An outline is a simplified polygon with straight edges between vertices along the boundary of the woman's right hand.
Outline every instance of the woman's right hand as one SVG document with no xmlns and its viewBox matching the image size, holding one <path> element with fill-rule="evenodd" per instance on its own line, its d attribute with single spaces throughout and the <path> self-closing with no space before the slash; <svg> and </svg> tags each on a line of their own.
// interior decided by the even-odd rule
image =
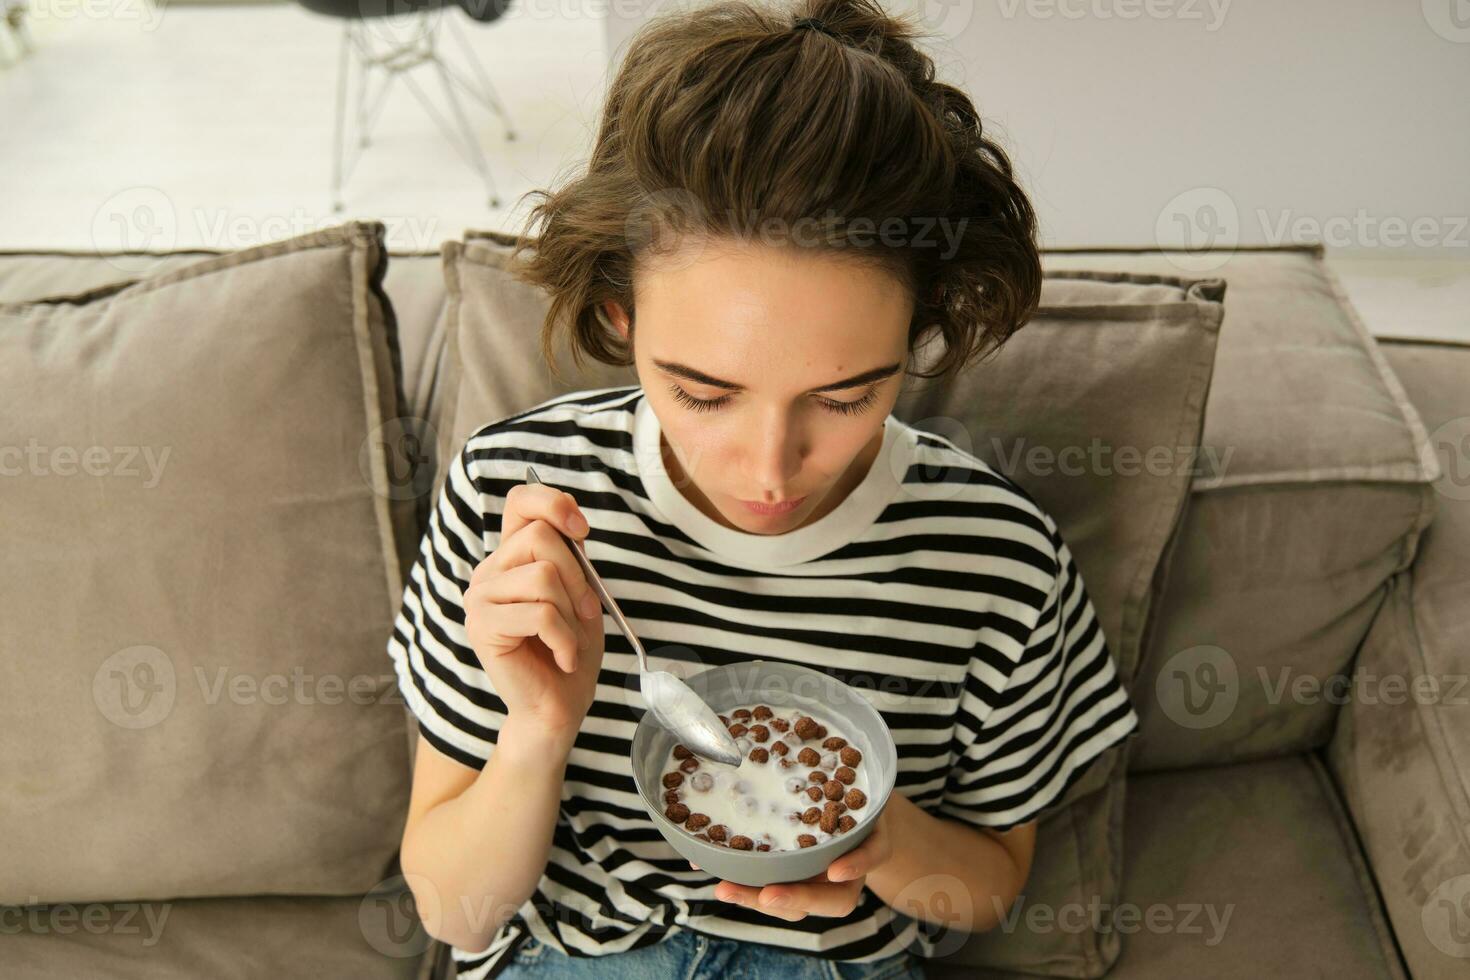
<svg viewBox="0 0 1470 980">
<path fill-rule="evenodd" d="M 570 745 L 592 703 L 603 656 L 605 639 L 601 603 L 557 528 L 575 540 L 586 538 L 587 522 L 571 495 L 543 484 L 517 484 L 506 495 L 499 547 L 476 567 L 464 596 L 466 631 L 471 644 L 510 716 Z"/>
</svg>

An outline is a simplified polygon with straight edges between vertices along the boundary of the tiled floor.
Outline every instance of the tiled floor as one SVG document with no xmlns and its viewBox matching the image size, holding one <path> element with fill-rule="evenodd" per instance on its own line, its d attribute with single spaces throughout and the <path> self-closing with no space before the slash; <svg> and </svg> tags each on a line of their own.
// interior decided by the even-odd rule
<svg viewBox="0 0 1470 980">
<path fill-rule="evenodd" d="M 400 80 L 390 91 L 370 147 L 349 177 L 340 215 L 330 208 L 331 152 L 342 23 L 289 3 L 152 7 L 149 0 L 79 0 L 33 4 L 34 53 L 0 69 L 0 195 L 0 248 L 240 247 L 363 216 L 384 220 L 393 248 L 432 248 L 470 228 L 509 228 L 525 215 L 516 198 L 582 161 L 604 89 L 607 62 L 598 5 L 515 5 L 499 22 L 479 26 L 455 8 L 442 16 L 456 18 L 516 124 L 517 140 L 507 143 L 500 119 L 476 104 L 466 102 L 503 204 L 492 211 L 478 175 L 443 137 Z M 447 22 L 441 26 L 440 47 L 463 74 L 470 72 Z M 437 76 L 421 65 L 413 76 L 447 115 Z M 86 16 L 108 7 L 112 16 Z"/>
</svg>

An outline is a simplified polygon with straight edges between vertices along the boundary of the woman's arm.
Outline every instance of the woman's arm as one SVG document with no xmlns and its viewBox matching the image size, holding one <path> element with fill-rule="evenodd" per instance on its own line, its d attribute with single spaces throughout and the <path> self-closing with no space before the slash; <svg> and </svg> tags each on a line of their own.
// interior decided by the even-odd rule
<svg viewBox="0 0 1470 980">
<path fill-rule="evenodd" d="M 536 727 L 519 725 L 513 715 L 503 723 L 488 762 L 478 772 L 443 755 L 419 735 L 409 815 L 401 846 L 400 862 L 426 930 L 439 940 L 471 952 L 483 951 L 501 925 L 532 895 L 544 872 L 557 819 L 571 740 L 551 738 Z"/>
<path fill-rule="evenodd" d="M 891 852 L 887 859 L 867 874 L 866 885 L 888 905 L 910 917 L 979 934 L 998 925 L 1025 885 L 1034 852 L 1036 824 L 1034 820 L 1001 833 L 930 814 L 899 793 L 893 793 L 885 809 L 894 809 L 886 830 L 890 834 Z M 954 892 L 956 878 L 968 895 L 968 905 L 974 912 L 974 921 L 967 926 L 946 917 L 946 911 L 958 909 Z"/>
</svg>

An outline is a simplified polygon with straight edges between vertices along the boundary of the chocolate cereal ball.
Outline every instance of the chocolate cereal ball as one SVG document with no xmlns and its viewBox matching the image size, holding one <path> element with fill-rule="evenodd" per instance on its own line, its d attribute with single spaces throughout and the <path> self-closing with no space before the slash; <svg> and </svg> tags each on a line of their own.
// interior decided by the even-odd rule
<svg viewBox="0 0 1470 980">
<path fill-rule="evenodd" d="M 707 814 L 696 812 L 690 814 L 685 823 L 686 830 L 694 831 L 699 831 L 708 826 L 711 819 Z"/>
<path fill-rule="evenodd" d="M 850 746 L 844 746 L 839 751 L 839 756 L 843 765 L 854 767 L 860 763 L 863 757 L 861 752 L 857 748 Z"/>
<path fill-rule="evenodd" d="M 777 732 L 785 733 L 789 729 L 790 724 L 785 718 L 774 717 L 769 720 L 769 726 Z"/>
<path fill-rule="evenodd" d="M 694 771 L 699 768 L 700 764 L 699 759 L 692 756 L 684 760 L 679 765 L 679 769 L 686 774 Z"/>
<path fill-rule="evenodd" d="M 748 709 L 742 708 L 731 711 L 731 716 L 736 719 L 742 721 L 747 721 L 751 719 L 753 713 Z"/>
<path fill-rule="evenodd" d="M 838 832 L 846 832 L 856 825 L 856 820 L 850 814 L 843 814 L 838 818 L 837 828 Z"/>
<path fill-rule="evenodd" d="M 666 804 L 678 803 L 682 798 L 681 792 L 677 789 L 667 789 L 664 794 L 664 800 Z"/>
<path fill-rule="evenodd" d="M 770 738 L 770 729 L 765 725 L 761 724 L 757 724 L 752 726 L 749 730 L 750 737 L 757 743 L 764 743 Z"/>
<path fill-rule="evenodd" d="M 768 843 L 758 843 L 755 849 L 758 851 L 770 851 L 772 846 Z"/>
<path fill-rule="evenodd" d="M 671 771 L 664 774 L 662 778 L 662 784 L 667 789 L 671 789 L 680 786 L 684 779 L 684 774 L 678 771 Z"/>
<path fill-rule="evenodd" d="M 822 811 L 817 807 L 814 806 L 809 808 L 802 813 L 802 822 L 809 825 L 817 823 L 820 819 Z"/>
<path fill-rule="evenodd" d="M 779 756 L 786 756 L 790 749 L 789 744 L 779 739 L 772 742 L 769 747 L 769 753 Z"/>
<path fill-rule="evenodd" d="M 807 766 L 811 767 L 815 767 L 819 764 L 821 759 L 820 754 L 813 748 L 808 746 L 801 749 L 797 756 L 798 761 Z"/>
<path fill-rule="evenodd" d="M 683 823 L 690 817 L 690 811 L 688 807 L 681 803 L 675 803 L 668 806 L 665 811 L 666 817 L 676 823 Z"/>
<path fill-rule="evenodd" d="M 808 780 L 814 783 L 821 784 L 827 782 L 827 777 L 825 773 L 819 770 L 815 770 L 808 774 Z"/>
<path fill-rule="evenodd" d="M 823 787 L 815 785 L 810 785 L 806 788 L 805 792 L 809 799 L 815 802 L 821 801 L 823 797 Z"/>
<path fill-rule="evenodd" d="M 716 824 L 708 827 L 707 832 L 712 841 L 720 842 L 724 842 L 728 834 L 728 828 L 722 824 Z"/>
<path fill-rule="evenodd" d="M 676 744 L 672 751 L 674 758 L 682 760 L 692 757 L 692 751 L 682 744 Z"/>
<path fill-rule="evenodd" d="M 798 847 L 805 848 L 813 846 L 817 843 L 816 836 L 809 834 L 802 834 L 797 836 Z"/>
<path fill-rule="evenodd" d="M 848 790 L 844 797 L 844 801 L 848 807 L 855 810 L 860 809 L 865 806 L 867 799 L 862 790 L 855 788 Z"/>
<path fill-rule="evenodd" d="M 834 736 L 825 739 L 822 743 L 822 748 L 833 751 L 840 750 L 848 744 L 846 740 L 840 737 Z"/>
<path fill-rule="evenodd" d="M 797 735 L 804 739 L 811 739 L 815 736 L 819 726 L 815 720 L 809 716 L 803 715 L 797 719 L 793 728 Z"/>
<path fill-rule="evenodd" d="M 762 747 L 755 747 L 750 752 L 748 757 L 751 761 L 762 764 L 767 762 L 770 754 L 768 750 Z"/>
<path fill-rule="evenodd" d="M 768 706 L 763 704 L 755 707 L 752 714 L 755 719 L 762 721 L 769 719 L 773 716 L 773 710 Z"/>
<path fill-rule="evenodd" d="M 846 789 L 846 785 L 839 781 L 834 779 L 829 781 L 822 786 L 823 794 L 827 800 L 838 800 L 842 797 Z"/>
<path fill-rule="evenodd" d="M 854 782 L 856 777 L 855 771 L 851 768 L 844 765 L 837 767 L 833 774 L 834 778 L 839 781 L 846 784 L 850 784 Z"/>
<path fill-rule="evenodd" d="M 729 845 L 732 849 L 743 850 L 752 850 L 754 843 L 750 837 L 742 835 L 737 835 L 729 839 Z"/>
<path fill-rule="evenodd" d="M 748 731 L 748 727 L 738 721 L 728 726 L 728 730 L 732 737 L 737 738 L 744 735 Z"/>
</svg>

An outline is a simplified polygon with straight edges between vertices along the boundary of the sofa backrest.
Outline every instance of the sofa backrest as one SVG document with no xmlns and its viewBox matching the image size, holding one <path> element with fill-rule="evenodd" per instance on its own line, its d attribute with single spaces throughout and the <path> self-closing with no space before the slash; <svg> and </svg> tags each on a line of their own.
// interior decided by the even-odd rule
<svg viewBox="0 0 1470 980">
<path fill-rule="evenodd" d="M 1186 512 L 1171 542 L 1134 682 L 1134 699 L 1144 718 L 1144 735 L 1131 763 L 1136 768 L 1160 768 L 1267 756 L 1321 745 L 1329 735 L 1352 660 L 1391 575 L 1413 561 L 1420 535 L 1433 516 L 1434 459 L 1417 414 L 1316 247 L 1224 251 L 1208 268 L 1229 286 L 1199 456 Z M 443 252 L 391 255 L 385 285 L 396 315 L 407 415 L 431 423 L 442 453 L 449 310 Z M 210 253 L 187 252 L 153 256 L 101 256 L 76 253 L 0 253 L 0 302 L 89 290 L 178 267 Z M 1156 250 L 1058 250 L 1043 255 L 1047 272 L 1090 270 L 1142 275 L 1199 276 L 1198 267 Z"/>
</svg>

